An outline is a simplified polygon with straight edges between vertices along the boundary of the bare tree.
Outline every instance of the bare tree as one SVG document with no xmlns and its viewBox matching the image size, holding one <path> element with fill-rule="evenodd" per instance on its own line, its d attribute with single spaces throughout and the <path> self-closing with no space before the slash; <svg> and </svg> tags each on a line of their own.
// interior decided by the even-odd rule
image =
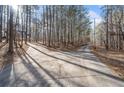
<svg viewBox="0 0 124 93">
<path fill-rule="evenodd" d="M 8 51 L 11 55 L 13 52 L 13 44 L 14 39 L 13 35 L 14 37 L 13 28 L 13 10 L 11 5 L 10 7 L 10 26 L 9 39 L 9 51 Z"/>
</svg>

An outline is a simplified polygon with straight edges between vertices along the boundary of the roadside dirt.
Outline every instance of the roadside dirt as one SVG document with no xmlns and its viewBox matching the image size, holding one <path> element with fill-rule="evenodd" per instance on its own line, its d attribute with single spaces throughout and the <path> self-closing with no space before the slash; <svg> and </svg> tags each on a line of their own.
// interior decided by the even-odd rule
<svg viewBox="0 0 124 93">
<path fill-rule="evenodd" d="M 14 53 L 12 54 L 8 54 L 8 44 L 4 43 L 1 43 L 0 46 L 0 69 L 1 69 L 6 65 L 10 63 L 16 62 L 16 58 L 17 60 L 18 58 L 17 50 L 20 51 L 21 54 L 21 50 L 19 46 L 14 46 Z M 27 50 L 29 46 L 28 46 L 24 44 L 23 43 L 23 47 L 22 48 L 26 51 Z"/>
<path fill-rule="evenodd" d="M 4 46 L 5 48 L 6 44 L 7 43 L 3 42 L 1 43 L 0 44 L 0 70 L 2 68 L 3 64 L 3 59 L 4 61 L 3 57 L 5 53 L 4 49 L 5 50 Z"/>
<path fill-rule="evenodd" d="M 116 73 L 122 78 L 124 79 L 124 53 L 123 52 L 119 52 L 107 51 L 102 47 L 97 47 L 96 49 L 92 49 L 92 52 L 98 57 L 99 57 L 100 60 L 108 66 Z"/>
</svg>

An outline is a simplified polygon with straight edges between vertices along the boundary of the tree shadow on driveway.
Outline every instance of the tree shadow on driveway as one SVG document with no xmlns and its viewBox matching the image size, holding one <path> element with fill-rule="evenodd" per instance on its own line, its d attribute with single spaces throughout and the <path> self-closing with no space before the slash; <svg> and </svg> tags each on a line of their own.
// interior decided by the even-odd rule
<svg viewBox="0 0 124 93">
<path fill-rule="evenodd" d="M 4 60 L 3 64 L 4 62 L 3 67 L 0 72 L 0 87 L 8 86 L 9 82 L 10 84 L 10 79 L 12 68 L 13 63 L 14 59 L 13 53 L 12 55 L 8 54 L 6 54 L 2 57 L 5 57 L 3 58 Z"/>
<path fill-rule="evenodd" d="M 33 58 L 27 53 L 26 52 L 23 48 L 24 55 L 26 56 L 26 55 L 32 60 L 34 61 L 32 62 L 35 62 L 47 75 L 50 76 L 51 79 L 59 86 L 64 87 L 64 85 L 60 82 L 48 71 L 42 66 Z"/>
<path fill-rule="evenodd" d="M 17 52 L 19 56 L 22 60 L 21 64 L 22 63 L 29 71 L 30 73 L 31 71 L 31 74 L 35 77 L 38 82 L 36 83 L 32 83 L 34 84 L 30 86 L 35 86 L 48 87 L 52 85 L 48 82 L 47 78 L 46 80 L 45 77 L 42 75 L 43 74 L 38 71 L 41 69 L 52 79 L 50 80 L 52 80 L 59 86 L 63 87 L 64 85 L 60 82 L 52 75 L 50 75 L 52 74 L 43 67 L 33 58 L 27 53 L 26 52 L 24 49 L 21 49 L 21 53 L 17 50 Z M 40 69 L 39 69 L 33 65 L 33 61 L 39 68 L 40 66 Z M 22 53 L 22 55 L 20 54 Z M 18 82 L 18 79 L 17 80 Z"/>
<path fill-rule="evenodd" d="M 54 56 L 44 52 L 38 49 L 31 45 L 29 45 L 29 46 L 42 53 L 43 54 L 48 56 L 62 61 L 73 65 L 77 66 L 81 68 L 83 68 L 87 70 L 92 71 L 97 73 L 108 77 L 112 79 L 117 80 L 124 83 L 124 80 L 116 76 L 103 72 L 98 69 L 95 69 L 81 65 L 67 60 Z"/>
<path fill-rule="evenodd" d="M 51 85 L 46 81 L 48 80 L 44 79 L 44 76 L 40 73 L 39 72 L 36 67 L 33 66 L 29 59 L 23 51 L 23 55 L 21 55 L 21 53 L 17 50 L 16 50 L 19 56 L 22 60 L 21 62 L 28 70 L 31 74 L 36 80 L 35 84 L 36 83 L 39 83 L 40 81 L 40 85 L 39 86 L 44 87 L 48 87 Z M 30 83 L 27 79 L 27 82 L 25 79 L 25 81 L 24 84 L 25 82 L 24 86 L 32 86 L 32 84 L 30 84 Z M 21 82 L 22 80 L 20 77 L 18 77 L 15 83 L 18 83 L 16 82 L 20 83 L 19 82 L 21 83 L 23 82 Z M 23 77 L 23 74 L 21 74 L 21 77 Z M 24 80 L 23 80 L 23 81 L 24 81 Z"/>
</svg>

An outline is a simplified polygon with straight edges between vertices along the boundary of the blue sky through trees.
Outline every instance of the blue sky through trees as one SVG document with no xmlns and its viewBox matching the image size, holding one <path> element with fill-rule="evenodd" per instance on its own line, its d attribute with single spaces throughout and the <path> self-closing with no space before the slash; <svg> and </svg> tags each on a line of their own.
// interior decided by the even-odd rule
<svg viewBox="0 0 124 93">
<path fill-rule="evenodd" d="M 94 18 L 95 18 L 96 25 L 100 23 L 102 21 L 101 14 L 102 10 L 101 7 L 103 6 L 99 5 L 85 5 L 86 9 L 87 7 L 89 11 L 90 20 L 93 22 Z M 91 25 L 93 29 L 94 24 L 93 26 L 93 23 L 91 24 Z"/>
</svg>

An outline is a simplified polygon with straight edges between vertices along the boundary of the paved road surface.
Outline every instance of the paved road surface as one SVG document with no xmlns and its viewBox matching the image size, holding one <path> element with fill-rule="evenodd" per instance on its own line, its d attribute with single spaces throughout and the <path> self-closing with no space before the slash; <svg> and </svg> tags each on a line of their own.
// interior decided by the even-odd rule
<svg viewBox="0 0 124 93">
<path fill-rule="evenodd" d="M 95 55 L 91 53 L 88 47 L 83 47 L 76 51 L 69 52 L 57 51 L 51 51 L 43 47 L 34 45 L 33 44 L 29 44 L 30 46 L 27 51 L 23 51 L 25 55 L 21 56 L 15 60 L 14 59 L 15 63 L 13 64 L 8 64 L 8 65 L 4 67 L 4 69 L 0 71 L 0 86 L 26 86 L 62 86 L 66 87 L 67 86 L 72 87 L 70 86 L 81 87 L 94 87 L 98 86 L 99 87 L 104 86 L 102 87 L 113 86 L 124 86 L 124 80 L 121 79 L 105 65 L 102 63 L 100 61 Z"/>
</svg>

